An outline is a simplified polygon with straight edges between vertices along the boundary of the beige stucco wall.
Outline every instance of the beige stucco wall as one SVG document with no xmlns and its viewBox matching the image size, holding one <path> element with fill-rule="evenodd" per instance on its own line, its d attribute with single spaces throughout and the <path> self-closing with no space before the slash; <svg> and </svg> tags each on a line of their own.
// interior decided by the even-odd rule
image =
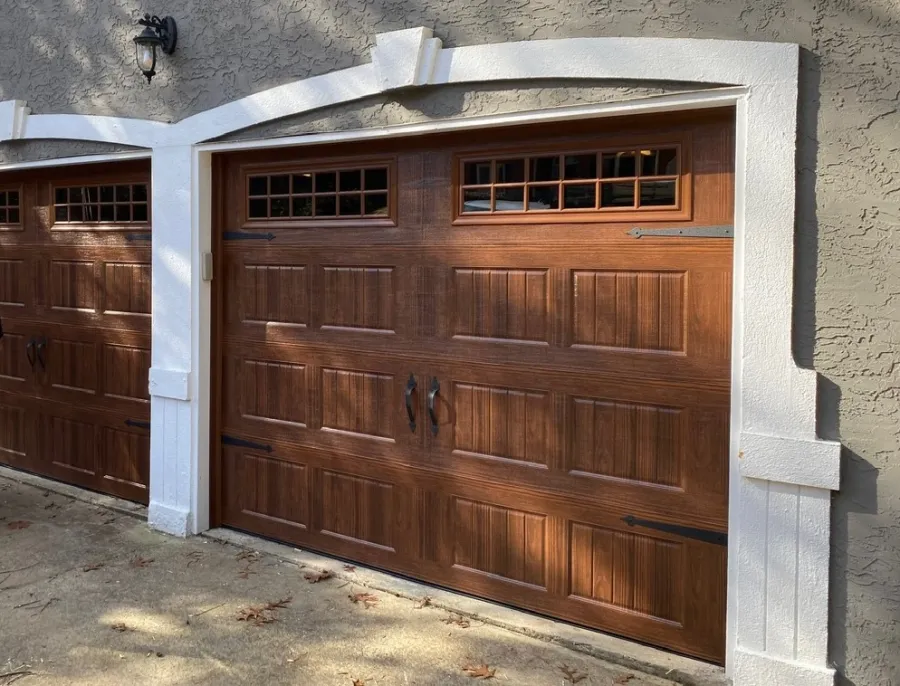
<svg viewBox="0 0 900 686">
<path fill-rule="evenodd" d="M 900 7 L 895 0 L 578 0 L 562 3 L 543 0 L 453 0 L 349 0 L 345 2 L 165 0 L 145 9 L 177 16 L 180 32 L 179 52 L 161 60 L 159 76 L 147 87 L 135 69 L 131 42 L 140 5 L 122 0 L 6 0 L 0 29 L 0 99 L 24 98 L 36 113 L 79 112 L 174 120 L 284 82 L 365 62 L 375 33 L 422 25 L 432 27 L 447 47 L 492 42 L 578 36 L 651 36 L 717 38 L 797 42 L 803 47 L 798 161 L 797 284 L 794 346 L 799 362 L 820 372 L 820 435 L 841 440 L 845 446 L 842 491 L 835 497 L 832 572 L 831 653 L 845 683 L 861 686 L 900 683 L 900 660 L 896 648 L 900 627 L 900 246 L 900 113 Z M 517 101 L 509 89 L 476 88 L 474 93 L 422 91 L 394 103 L 384 98 L 310 115 L 250 133 L 256 136 L 478 113 L 499 109 L 590 101 L 645 92 L 633 84 L 577 85 L 543 84 L 529 87 Z M 72 146 L 32 144 L 25 152 L 0 145 L 0 161 L 63 153 Z"/>
</svg>

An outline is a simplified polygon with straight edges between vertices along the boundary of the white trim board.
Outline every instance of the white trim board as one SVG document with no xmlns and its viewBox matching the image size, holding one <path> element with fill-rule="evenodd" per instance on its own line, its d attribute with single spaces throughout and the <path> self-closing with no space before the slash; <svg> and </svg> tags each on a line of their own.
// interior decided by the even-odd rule
<svg viewBox="0 0 900 686">
<path fill-rule="evenodd" d="M 91 139 L 153 148 L 153 369 L 164 378 L 166 370 L 187 374 L 187 385 L 152 396 L 150 524 L 183 536 L 208 526 L 209 319 L 210 285 L 200 279 L 200 252 L 210 249 L 210 162 L 213 151 L 404 135 L 421 135 L 432 131 L 682 109 L 728 103 L 736 105 L 735 232 L 728 589 L 727 669 L 737 686 L 790 683 L 796 686 L 833 684 L 834 674 L 827 661 L 830 493 L 839 483 L 839 444 L 816 438 L 816 374 L 796 367 L 791 350 L 795 201 L 795 160 L 799 49 L 797 45 L 740 41 L 640 38 L 581 38 L 471 46 L 443 50 L 430 30 L 419 28 L 379 35 L 371 63 L 286 84 L 171 124 L 79 115 L 30 115 L 22 102 L 0 103 L 0 140 L 46 137 Z M 682 81 L 730 88 L 599 105 L 398 127 L 376 131 L 344 132 L 262 142 L 198 144 L 251 126 L 401 88 L 446 84 L 575 79 Z"/>
<path fill-rule="evenodd" d="M 110 153 L 59 158 L 45 159 L 35 161 L 0 164 L 0 172 L 44 168 L 54 168 L 62 166 L 66 166 L 115 162 L 143 159 L 150 159 L 152 155 L 151 150 L 141 151 Z"/>
</svg>

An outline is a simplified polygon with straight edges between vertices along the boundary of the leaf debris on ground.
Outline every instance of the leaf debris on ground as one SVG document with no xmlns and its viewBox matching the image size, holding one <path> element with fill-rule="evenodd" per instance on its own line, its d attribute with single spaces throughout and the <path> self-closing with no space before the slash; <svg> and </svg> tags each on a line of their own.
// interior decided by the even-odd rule
<svg viewBox="0 0 900 686">
<path fill-rule="evenodd" d="M 104 562 L 96 562 L 98 563 L 92 563 L 84 566 L 81 571 L 85 572 L 94 571 L 104 567 Z"/>
<path fill-rule="evenodd" d="M 374 606 L 379 602 L 379 598 L 372 593 L 364 592 L 352 593 L 348 597 L 354 604 L 363 603 L 366 609 L 369 609 Z"/>
<path fill-rule="evenodd" d="M 27 676 L 34 675 L 35 673 L 29 669 L 30 665 L 23 664 L 13 670 L 2 673 L 0 673 L 0 682 L 5 686 L 10 686 L 17 681 Z"/>
<path fill-rule="evenodd" d="M 310 583 L 318 583 L 325 580 L 329 579 L 333 577 L 333 573 L 327 570 L 323 570 L 316 572 L 308 572 L 304 574 L 304 578 Z"/>
<path fill-rule="evenodd" d="M 349 564 L 345 564 L 343 567 L 344 570 L 348 572 L 355 572 L 356 570 L 356 566 Z"/>
<path fill-rule="evenodd" d="M 558 668 L 563 672 L 565 681 L 572 684 L 576 684 L 587 678 L 587 675 L 583 673 L 579 673 L 577 669 L 572 668 L 565 664 L 563 664 Z"/>
<path fill-rule="evenodd" d="M 136 568 L 143 568 L 148 566 L 155 561 L 153 558 L 145 558 L 140 555 L 137 555 L 131 560 L 130 565 Z"/>
<path fill-rule="evenodd" d="M 129 627 L 123 622 L 118 622 L 111 625 L 112 629 L 119 632 L 124 632 L 129 631 Z"/>
<path fill-rule="evenodd" d="M 623 674 L 616 677 L 613 683 L 619 685 L 628 683 L 636 678 L 634 674 L 630 673 L 626 673 L 628 674 Z"/>
<path fill-rule="evenodd" d="M 187 556 L 189 559 L 186 566 L 189 567 L 198 562 L 202 559 L 203 555 L 202 551 L 191 551 Z"/>
<path fill-rule="evenodd" d="M 453 624 L 462 628 L 468 628 L 472 625 L 469 620 L 461 615 L 456 615 L 452 613 L 447 617 L 442 619 L 441 621 L 447 624 Z"/>
<path fill-rule="evenodd" d="M 292 597 L 290 596 L 284 599 L 270 602 L 262 606 L 251 606 L 240 610 L 236 619 L 239 621 L 244 621 L 259 626 L 277 621 L 277 613 L 279 609 L 284 609 L 292 601 Z"/>
<path fill-rule="evenodd" d="M 479 665 L 467 664 L 462 667 L 462 670 L 471 678 L 486 680 L 491 679 L 495 677 L 496 669 L 490 668 L 487 664 L 483 663 Z"/>
<path fill-rule="evenodd" d="M 422 609 L 430 606 L 432 602 L 432 598 L 429 596 L 425 596 L 415 603 L 414 609 Z"/>
<path fill-rule="evenodd" d="M 7 523 L 7 529 L 14 530 L 18 530 L 27 528 L 31 526 L 31 522 L 23 520 L 15 520 Z"/>
</svg>

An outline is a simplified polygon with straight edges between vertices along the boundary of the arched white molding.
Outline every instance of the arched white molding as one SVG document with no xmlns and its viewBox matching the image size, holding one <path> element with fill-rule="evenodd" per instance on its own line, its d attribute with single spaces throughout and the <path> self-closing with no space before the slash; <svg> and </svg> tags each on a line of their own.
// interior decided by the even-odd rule
<svg viewBox="0 0 900 686">
<path fill-rule="evenodd" d="M 153 147 L 153 300 L 167 306 L 154 311 L 150 522 L 168 531 L 182 534 L 206 528 L 207 514 L 209 284 L 200 281 L 200 256 L 209 247 L 211 187 L 210 154 L 217 147 L 198 144 L 250 126 L 395 89 L 429 85 L 514 81 L 593 79 L 688 82 L 742 87 L 732 100 L 736 106 L 735 236 L 727 666 L 736 686 L 780 684 L 830 686 L 835 678 L 827 658 L 830 491 L 839 485 L 839 445 L 816 438 L 816 374 L 796 367 L 791 350 L 795 200 L 795 160 L 799 49 L 797 45 L 735 41 L 640 38 L 581 38 L 471 46 L 443 50 L 427 28 L 378 35 L 372 63 L 279 86 L 172 124 L 94 117 L 41 115 L 28 117 L 23 102 L 0 103 L 0 139 L 49 137 L 95 140 Z M 310 144 L 312 136 L 278 140 L 278 144 Z M 430 124 L 434 131 L 461 125 L 457 122 Z M 564 121 L 567 113 L 556 109 L 553 116 Z M 614 111 L 597 107 L 596 116 Z"/>
</svg>

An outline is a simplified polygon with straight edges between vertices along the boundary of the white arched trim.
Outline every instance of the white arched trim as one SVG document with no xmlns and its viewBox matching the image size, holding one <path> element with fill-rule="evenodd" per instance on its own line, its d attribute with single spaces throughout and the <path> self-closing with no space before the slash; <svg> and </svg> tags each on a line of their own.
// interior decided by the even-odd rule
<svg viewBox="0 0 900 686">
<path fill-rule="evenodd" d="M 511 43 L 443 49 L 429 29 L 418 28 L 378 35 L 371 63 L 283 85 L 170 124 L 118 118 L 71 115 L 30 115 L 22 101 L 0 102 L 0 140 L 56 138 L 97 141 L 153 148 L 153 317 L 150 518 L 153 525 L 181 535 L 206 528 L 208 521 L 208 385 L 210 286 L 200 280 L 201 255 L 210 247 L 211 155 L 214 150 L 259 147 L 267 142 L 207 144 L 202 143 L 258 124 L 399 89 L 430 85 L 515 81 L 592 79 L 685 82 L 722 88 L 709 92 L 493 117 L 277 140 L 279 146 L 386 135 L 415 134 L 458 128 L 701 107 L 728 101 L 736 106 L 735 238 L 727 666 L 736 686 L 780 684 L 831 686 L 835 676 L 827 661 L 830 492 L 839 486 L 839 444 L 816 438 L 816 374 L 796 367 L 791 351 L 795 202 L 795 164 L 799 48 L 795 44 L 644 38 L 582 38 Z"/>
</svg>

